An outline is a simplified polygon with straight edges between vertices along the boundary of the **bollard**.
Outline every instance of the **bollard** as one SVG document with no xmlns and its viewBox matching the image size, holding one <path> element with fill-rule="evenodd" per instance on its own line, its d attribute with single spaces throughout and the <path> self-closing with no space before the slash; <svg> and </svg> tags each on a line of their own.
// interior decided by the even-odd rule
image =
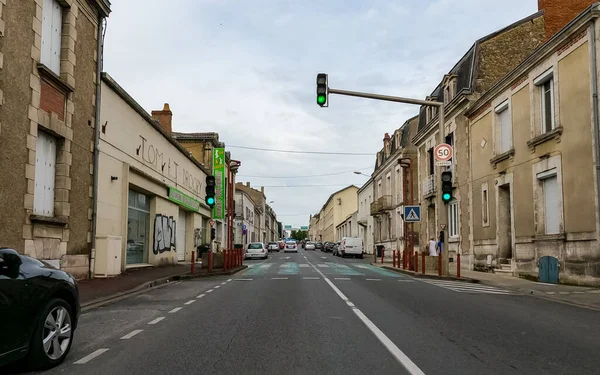
<svg viewBox="0 0 600 375">
<path fill-rule="evenodd" d="M 207 256 L 208 261 L 207 272 L 210 273 L 212 272 L 213 260 L 213 253 L 211 249 L 208 253 L 208 258 Z"/>
<path fill-rule="evenodd" d="M 422 274 L 425 274 L 426 272 L 426 256 L 423 252 L 422 257 Z"/>
<path fill-rule="evenodd" d="M 396 265 L 396 250 L 394 250 L 392 251 L 393 255 L 393 266 L 395 269 Z"/>
<path fill-rule="evenodd" d="M 442 256 L 441 252 L 438 256 L 438 275 L 441 276 L 442 276 Z"/>
<path fill-rule="evenodd" d="M 228 254 L 227 250 L 223 250 L 223 270 L 226 271 L 228 267 Z"/>
<path fill-rule="evenodd" d="M 381 254 L 381 263 L 385 262 L 384 261 L 384 256 L 385 248 L 383 248 Z"/>
<path fill-rule="evenodd" d="M 414 272 L 418 272 L 419 268 L 419 265 L 418 252 L 415 252 L 414 255 L 415 262 L 414 267 Z"/>
<path fill-rule="evenodd" d="M 460 259 L 460 254 L 457 254 L 457 277 L 460 278 L 461 276 Z"/>
<path fill-rule="evenodd" d="M 403 269 L 406 269 L 407 267 L 408 260 L 407 259 L 407 252 L 408 251 L 404 250 L 403 255 Z"/>
<path fill-rule="evenodd" d="M 191 274 L 193 275 L 195 272 L 195 250 L 191 252 Z"/>
</svg>

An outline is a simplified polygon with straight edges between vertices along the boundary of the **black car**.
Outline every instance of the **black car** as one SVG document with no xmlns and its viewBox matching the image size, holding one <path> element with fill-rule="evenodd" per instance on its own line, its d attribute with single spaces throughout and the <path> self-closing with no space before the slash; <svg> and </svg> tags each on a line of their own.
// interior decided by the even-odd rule
<svg viewBox="0 0 600 375">
<path fill-rule="evenodd" d="M 21 254 L 10 248 L 0 248 L 0 367 L 23 358 L 30 368 L 41 369 L 53 367 L 61 363 L 67 355 L 71 347 L 80 312 L 79 294 L 76 281 L 69 273 L 59 270 L 44 262 Z"/>
</svg>

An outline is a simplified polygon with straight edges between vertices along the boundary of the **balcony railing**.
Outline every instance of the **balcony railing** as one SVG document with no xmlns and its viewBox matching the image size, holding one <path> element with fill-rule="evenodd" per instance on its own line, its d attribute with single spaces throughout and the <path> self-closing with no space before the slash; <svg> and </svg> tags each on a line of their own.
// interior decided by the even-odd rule
<svg viewBox="0 0 600 375">
<path fill-rule="evenodd" d="M 375 201 L 370 204 L 371 211 L 371 215 L 375 214 L 380 213 L 387 210 L 391 210 L 394 208 L 392 200 L 392 195 L 385 195 L 380 197 Z"/>
<path fill-rule="evenodd" d="M 434 184 L 435 178 L 434 180 L 435 175 L 432 174 L 422 180 L 422 192 L 423 196 L 425 196 L 431 194 L 435 192 L 435 182 Z"/>
</svg>

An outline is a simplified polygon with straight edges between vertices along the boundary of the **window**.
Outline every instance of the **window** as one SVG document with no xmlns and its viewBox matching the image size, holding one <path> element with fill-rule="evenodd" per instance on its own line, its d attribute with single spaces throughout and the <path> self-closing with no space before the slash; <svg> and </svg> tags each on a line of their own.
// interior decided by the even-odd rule
<svg viewBox="0 0 600 375">
<path fill-rule="evenodd" d="M 497 145 L 499 153 L 503 153 L 508 151 L 512 149 L 512 126 L 509 109 L 508 100 L 496 107 L 495 111 L 497 115 L 496 119 L 497 133 L 499 135 Z"/>
<path fill-rule="evenodd" d="M 126 264 L 139 264 L 147 262 L 149 243 L 149 239 L 148 235 L 150 226 L 150 197 L 129 189 L 128 196 L 127 241 L 126 260 Z M 173 227 L 173 220 L 165 217 L 155 218 L 154 224 L 155 228 L 155 242 L 152 249 L 157 253 L 162 252 L 172 244 L 170 231 Z M 161 228 L 157 231 L 156 227 Z"/>
<path fill-rule="evenodd" d="M 459 225 L 458 216 L 458 201 L 455 200 L 450 203 L 448 211 L 448 234 L 449 238 L 457 238 L 459 235 L 458 229 Z"/>
<path fill-rule="evenodd" d="M 54 216 L 54 198 L 55 176 L 56 148 L 57 139 L 50 135 L 39 130 L 36 142 L 36 154 L 34 196 L 34 205 L 33 210 L 34 214 L 44 216 Z"/>
<path fill-rule="evenodd" d="M 489 226 L 489 206 L 488 191 L 488 187 L 486 182 L 482 186 L 482 225 L 485 226 Z"/>
<path fill-rule="evenodd" d="M 433 151 L 435 150 L 432 148 L 427 151 L 428 152 L 429 170 L 429 175 L 434 175 L 435 167 L 435 161 Z"/>
<path fill-rule="evenodd" d="M 538 86 L 540 90 L 541 104 L 541 133 L 543 134 L 552 130 L 555 128 L 554 113 L 554 96 L 553 92 L 554 88 L 553 71 L 550 69 L 542 74 L 534 80 L 534 84 Z"/>
<path fill-rule="evenodd" d="M 543 182 L 544 214 L 545 234 L 556 234 L 560 233 L 560 199 L 557 175 L 554 174 L 547 177 L 543 178 L 542 182 Z"/>
<path fill-rule="evenodd" d="M 57 74 L 60 74 L 60 66 L 62 26 L 62 11 L 63 11 L 62 7 L 57 0 L 44 0 L 43 4 L 42 21 L 42 34 L 41 39 L 42 43 L 41 48 L 41 63 L 45 65 L 50 69 Z"/>
<path fill-rule="evenodd" d="M 450 87 L 448 86 L 447 85 L 444 91 L 444 104 L 446 104 L 451 101 L 451 96 Z"/>
</svg>

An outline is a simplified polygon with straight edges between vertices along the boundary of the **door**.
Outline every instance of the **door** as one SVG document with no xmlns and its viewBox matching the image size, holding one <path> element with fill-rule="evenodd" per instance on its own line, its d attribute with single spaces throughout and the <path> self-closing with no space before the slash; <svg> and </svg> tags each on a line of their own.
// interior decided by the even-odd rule
<svg viewBox="0 0 600 375">
<path fill-rule="evenodd" d="M 180 208 L 179 213 L 178 221 L 176 227 L 176 245 L 177 261 L 185 261 L 186 237 L 185 233 L 186 223 L 186 212 Z"/>
<path fill-rule="evenodd" d="M 538 278 L 540 282 L 550 283 L 557 284 L 559 280 L 559 270 L 558 259 L 555 257 L 549 256 L 545 256 L 540 259 L 538 263 L 539 271 Z"/>
</svg>

